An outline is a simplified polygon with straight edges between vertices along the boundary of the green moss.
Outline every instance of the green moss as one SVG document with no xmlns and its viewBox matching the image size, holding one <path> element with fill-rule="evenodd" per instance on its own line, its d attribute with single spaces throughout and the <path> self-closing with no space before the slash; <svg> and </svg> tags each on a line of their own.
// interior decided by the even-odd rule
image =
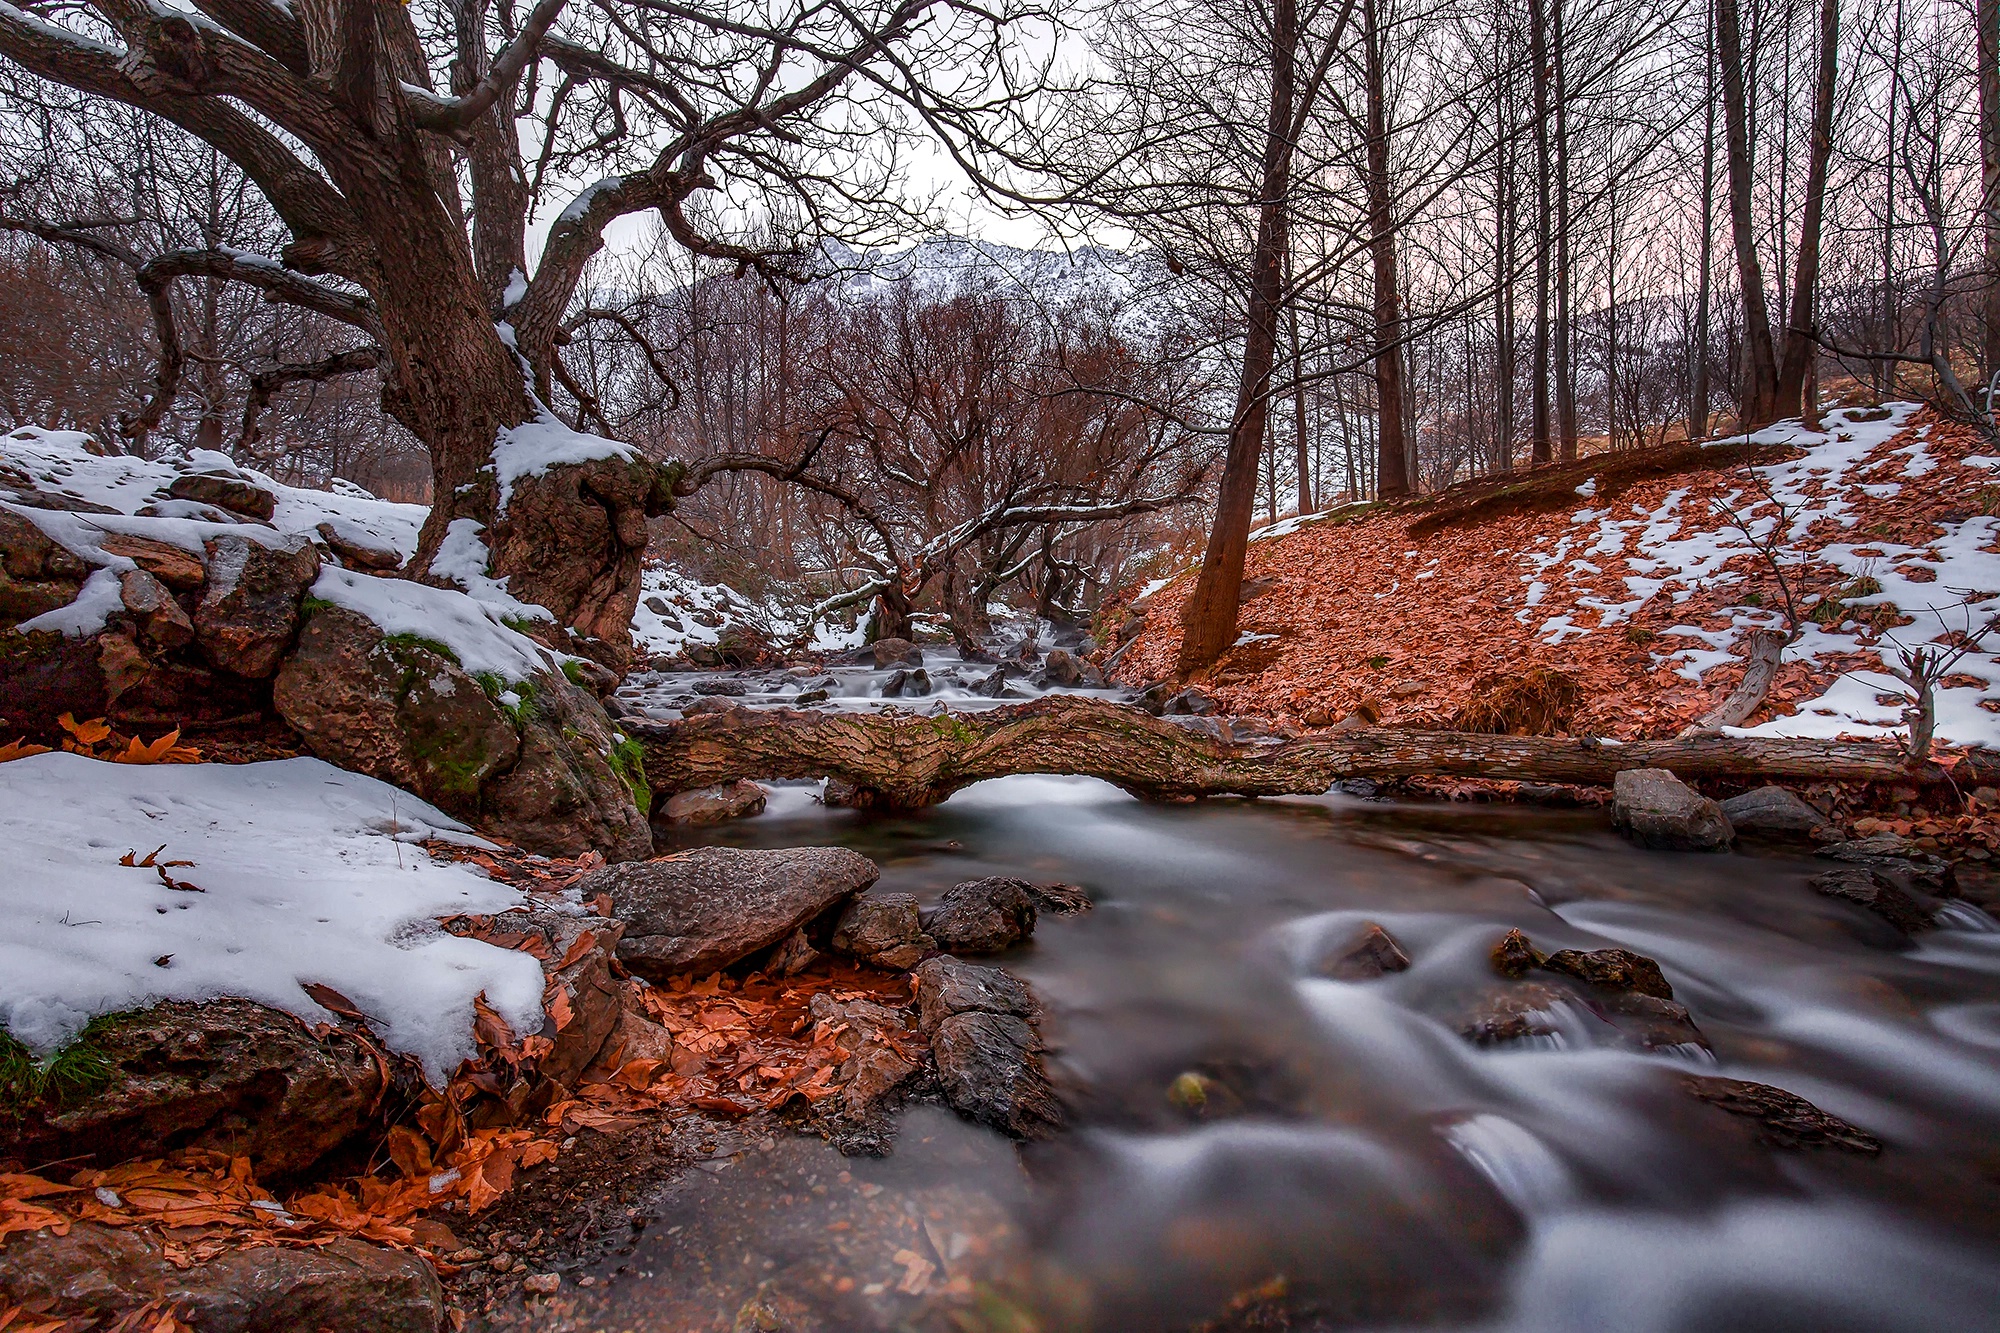
<svg viewBox="0 0 2000 1333">
<path fill-rule="evenodd" d="M 319 597 L 309 595 L 302 599 L 301 606 L 302 613 L 307 619 L 322 611 L 334 609 L 335 603 Z"/>
<path fill-rule="evenodd" d="M 506 685 L 500 693 L 512 692 L 516 698 L 513 703 L 500 702 L 500 706 L 508 715 L 518 730 L 527 727 L 533 718 L 539 692 L 534 680 L 528 679 Z"/>
<path fill-rule="evenodd" d="M 580 660 L 572 658 L 564 661 L 562 665 L 563 673 L 570 682 L 581 687 L 585 685 L 583 666 Z"/>
<path fill-rule="evenodd" d="M 501 616 L 501 623 L 518 633 L 531 637 L 548 622 L 531 617 L 519 616 Z"/>
<path fill-rule="evenodd" d="M 644 814 L 650 814 L 652 797 L 644 766 L 644 748 L 638 740 L 625 738 L 616 742 L 606 756 L 607 762 L 614 773 L 629 790 L 638 809 Z"/>
<path fill-rule="evenodd" d="M 89 1095 L 109 1083 L 117 1070 L 100 1043 L 106 1031 L 116 1022 L 118 1015 L 106 1015 L 93 1020 L 76 1039 L 45 1060 L 38 1060 L 28 1048 L 4 1029 L 0 1029 L 0 1117 L 16 1118 L 41 1107 L 59 1108 Z"/>
<path fill-rule="evenodd" d="M 960 744 L 971 744 L 977 740 L 979 733 L 956 716 L 948 713 L 942 713 L 931 719 L 931 723 L 941 736 Z"/>
<path fill-rule="evenodd" d="M 1389 660 L 1386 656 L 1376 655 L 1367 659 L 1367 664 L 1370 669 L 1375 670 L 1381 670 L 1387 666 Z"/>
<path fill-rule="evenodd" d="M 432 653 L 456 665 L 460 660 L 455 651 L 446 644 L 438 640 L 412 633 L 403 632 L 387 635 L 384 641 L 391 645 L 409 648 L 420 648 Z"/>
</svg>

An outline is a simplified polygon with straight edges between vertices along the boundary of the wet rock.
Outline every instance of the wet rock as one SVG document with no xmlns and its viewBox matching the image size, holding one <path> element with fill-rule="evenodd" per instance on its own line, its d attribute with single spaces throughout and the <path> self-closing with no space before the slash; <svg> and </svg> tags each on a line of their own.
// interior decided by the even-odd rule
<svg viewBox="0 0 2000 1333">
<path fill-rule="evenodd" d="M 242 536 L 226 535 L 209 539 L 206 545 L 206 589 L 193 619 L 197 645 L 212 666 L 248 679 L 263 679 L 273 674 L 299 631 L 302 599 L 321 569 L 317 550 L 303 538 L 293 537 L 280 546 L 266 546 Z"/>
<path fill-rule="evenodd" d="M 392 549 L 367 543 L 351 531 L 344 532 L 332 522 L 319 523 L 315 530 L 321 539 L 345 567 L 376 573 L 386 573 L 398 570 L 402 564 L 401 554 Z"/>
<path fill-rule="evenodd" d="M 911 697 L 926 697 L 932 692 L 933 682 L 927 671 L 921 668 L 910 670 L 896 670 L 884 681 L 881 698 Z"/>
<path fill-rule="evenodd" d="M 211 505 L 262 522 L 269 522 L 275 511 L 276 498 L 273 493 L 244 478 L 208 473 L 193 473 L 178 477 L 168 486 L 168 494 L 176 499 Z"/>
<path fill-rule="evenodd" d="M 863 1044 L 837 1071 L 836 1080 L 841 1086 L 842 1109 L 849 1118 L 859 1119 L 873 1117 L 892 1094 L 919 1072 L 919 1066 L 886 1042 L 872 1041 Z"/>
<path fill-rule="evenodd" d="M 1679 1083 L 1689 1094 L 1721 1110 L 1757 1123 L 1757 1139 L 1769 1146 L 1786 1149 L 1833 1148 L 1869 1156 L 1878 1155 L 1883 1148 L 1879 1140 L 1866 1131 L 1824 1111 L 1795 1094 L 1767 1085 L 1716 1076 L 1682 1075 Z"/>
<path fill-rule="evenodd" d="M 891 637 L 877 640 L 863 650 L 867 660 L 877 667 L 922 667 L 923 655 L 921 649 L 909 640 Z"/>
<path fill-rule="evenodd" d="M 1721 809 L 1737 835 L 1752 834 L 1774 839 L 1810 839 L 1828 824 L 1827 816 L 1790 790 L 1774 785 L 1766 785 L 1721 802 Z"/>
<path fill-rule="evenodd" d="M 949 890 L 925 924 L 940 949 L 955 953 L 996 953 L 1008 948 L 1033 934 L 1037 913 L 1031 886 L 1024 881 L 1002 877 L 991 877 L 962 883 Z"/>
<path fill-rule="evenodd" d="M 730 698 L 705 698 L 682 709 L 683 717 L 692 717 L 716 713 L 728 713 L 744 706 L 731 699 Z"/>
<path fill-rule="evenodd" d="M 316 1039 L 297 1018 L 246 1000 L 225 997 L 202 1003 L 171 1001 L 99 1022 L 88 1037 L 103 1057 L 110 1076 L 97 1090 L 59 1103 L 30 1108 L 19 1117 L 0 1116 L 0 1156 L 39 1162 L 96 1156 L 99 1166 L 125 1159 L 139 1146 L 154 1154 L 183 1146 L 209 1149 L 249 1157 L 261 1178 L 291 1176 L 310 1167 L 370 1124 L 383 1090 L 381 1067 L 359 1039 L 338 1030 Z"/>
<path fill-rule="evenodd" d="M 1028 891 L 1038 911 L 1060 916 L 1076 915 L 1090 911 L 1094 905 L 1085 890 L 1077 885 L 1059 882 L 1028 884 Z"/>
<path fill-rule="evenodd" d="M 1822 846 L 1817 853 L 1820 857 L 1867 867 L 1882 873 L 1903 887 L 1915 888 L 1944 897 L 1957 883 L 1953 867 L 1941 859 L 1923 852 L 1908 838 L 1886 833 Z"/>
<path fill-rule="evenodd" d="M 1033 1023 L 1039 1019 L 1039 1009 L 1030 990 L 1017 977 L 1001 968 L 970 963 L 943 954 L 927 960 L 915 970 L 921 1029 L 928 1037 L 947 1017 L 966 1012 L 984 1012 L 1021 1018 Z"/>
<path fill-rule="evenodd" d="M 777 656 L 768 640 L 758 631 L 748 625 L 736 624 L 724 628 L 718 636 L 717 652 L 724 663 L 737 668 L 751 667 Z"/>
<path fill-rule="evenodd" d="M 1708 1048 L 1708 1043 L 1695 1024 L 1687 1008 L 1676 1001 L 1638 992 L 1624 992 L 1599 998 L 1600 1013 L 1626 1036 L 1648 1050 L 1682 1047 Z"/>
<path fill-rule="evenodd" d="M 1161 716 L 1211 716 L 1219 711 L 1220 705 L 1211 695 L 1197 687 L 1190 687 L 1164 700 L 1160 712 Z"/>
<path fill-rule="evenodd" d="M 999 666 L 971 687 L 973 692 L 983 697 L 994 698 L 1004 697 L 1008 692 L 1010 668 L 1004 664 Z"/>
<path fill-rule="evenodd" d="M 581 1084 L 607 1081 L 625 1065 L 635 1060 L 654 1060 L 669 1064 L 675 1051 L 671 1032 L 662 1025 L 634 1012 L 631 1008 L 619 1009 L 614 1026 L 605 1038 L 592 1061 L 578 1078 Z"/>
<path fill-rule="evenodd" d="M 1507 932 L 1491 951 L 1490 957 L 1495 970 L 1505 977 L 1519 978 L 1540 963 L 1541 957 L 1524 933 L 1516 928 Z"/>
<path fill-rule="evenodd" d="M 831 948 L 865 963 L 891 970 L 910 969 L 936 947 L 934 939 L 922 931 L 916 897 L 906 893 L 867 893 L 850 901 L 837 917 L 831 937 Z"/>
<path fill-rule="evenodd" d="M 1613 947 L 1591 951 L 1564 949 L 1548 955 L 1539 965 L 1546 970 L 1568 975 L 1595 986 L 1668 1000 L 1673 999 L 1673 992 L 1655 960 L 1625 949 Z"/>
<path fill-rule="evenodd" d="M 706 696 L 717 696 L 740 697 L 746 694 L 747 688 L 744 682 L 735 678 L 722 677 L 696 681 L 692 687 L 695 694 Z"/>
<path fill-rule="evenodd" d="M 145 570 L 127 570 L 120 578 L 121 603 L 132 616 L 139 633 L 156 648 L 170 651 L 191 642 L 195 629 L 186 612 L 164 584 Z"/>
<path fill-rule="evenodd" d="M 1020 1139 L 1046 1138 L 1062 1127 L 1063 1111 L 1042 1066 L 1040 1041 L 1032 1026 L 1020 1017 L 983 1012 L 968 1012 L 951 1015 L 938 1023 L 931 1037 L 932 1051 L 945 1097 L 953 1109 Z"/>
<path fill-rule="evenodd" d="M 1825 872 L 1809 880 L 1809 886 L 1822 895 L 1851 902 L 1870 911 L 1905 935 L 1930 928 L 1933 923 L 1933 912 L 1882 872 L 1867 865 L 1852 865 Z"/>
<path fill-rule="evenodd" d="M 1459 1033 L 1480 1046 L 1487 1046 L 1554 1034 L 1561 1030 L 1553 1015 L 1556 1006 L 1570 999 L 1566 992 L 1538 982 L 1527 982 L 1481 996 L 1460 1020 L 1458 1026 Z"/>
<path fill-rule="evenodd" d="M 1359 937 L 1348 940 L 1328 953 L 1314 969 L 1316 975 L 1339 981 L 1363 981 L 1406 970 L 1411 966 L 1411 959 L 1388 932 L 1377 923 L 1366 923 Z"/>
<path fill-rule="evenodd" d="M 1643 847 L 1660 850 L 1711 851 L 1725 849 L 1734 836 L 1729 821 L 1716 801 L 1701 797 L 1667 769 L 1628 769 L 1617 773 L 1614 786 L 1613 824 Z"/>
<path fill-rule="evenodd" d="M 758 814 L 764 810 L 769 793 L 760 785 L 747 779 L 739 779 L 733 782 L 700 788 L 675 794 L 664 805 L 663 815 L 671 823 L 697 826 L 717 824 Z"/>
<path fill-rule="evenodd" d="M 209 1262 L 183 1269 L 170 1262 L 157 1242 L 140 1234 L 79 1222 L 64 1237 L 42 1232 L 14 1235 L 0 1255 L 0 1303 L 43 1304 L 54 1313 L 111 1321 L 149 1305 L 173 1310 L 203 1333 L 297 1333 L 301 1330 L 367 1330 L 371 1333 L 436 1333 L 447 1326 L 446 1297 L 430 1265 L 420 1255 L 381 1248 L 346 1237 L 315 1248 L 264 1247 L 228 1251 Z"/>
<path fill-rule="evenodd" d="M 874 790 L 840 777 L 828 777 L 819 798 L 823 806 L 830 808 L 871 808 L 877 804 L 877 795 Z"/>
<path fill-rule="evenodd" d="M 800 707 L 827 702 L 830 696 L 827 689 L 815 687 L 801 691 L 793 700 L 794 704 Z"/>
<path fill-rule="evenodd" d="M 871 860 L 842 848 L 808 848 L 777 850 L 700 848 L 669 858 L 607 867 L 587 874 L 575 886 L 587 900 L 599 893 L 611 894 L 614 914 L 628 923 L 617 956 L 629 970 L 659 981 L 676 974 L 711 972 L 779 942 L 829 908 L 873 885 L 880 872 Z"/>
<path fill-rule="evenodd" d="M 1062 648 L 1055 648 L 1050 650 L 1042 664 L 1042 682 L 1047 685 L 1064 687 L 1079 686 L 1083 680 L 1083 664 L 1076 655 Z"/>
<path fill-rule="evenodd" d="M 685 649 L 687 660 L 696 667 L 708 669 L 720 668 L 724 663 L 721 653 L 711 646 L 704 644 L 691 644 Z"/>
</svg>

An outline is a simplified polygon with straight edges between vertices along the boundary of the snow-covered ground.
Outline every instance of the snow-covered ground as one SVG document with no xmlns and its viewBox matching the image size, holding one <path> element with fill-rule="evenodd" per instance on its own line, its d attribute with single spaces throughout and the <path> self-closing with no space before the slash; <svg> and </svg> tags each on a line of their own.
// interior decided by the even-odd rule
<svg viewBox="0 0 2000 1333">
<path fill-rule="evenodd" d="M 519 905 L 522 897 L 466 866 L 435 861 L 419 845 L 431 838 L 479 843 L 462 824 L 398 788 L 307 758 L 239 765 L 119 765 L 59 752 L 0 763 L 0 838 L 13 868 L 0 882 L 0 1026 L 34 1049 L 50 1052 L 77 1035 L 92 1017 L 164 1000 L 243 996 L 314 1021 L 334 1018 L 301 989 L 304 982 L 328 986 L 354 1003 L 391 1048 L 417 1057 L 435 1081 L 472 1053 L 473 1000 L 480 993 L 520 1032 L 540 1028 L 543 975 L 532 956 L 442 932 L 434 918 L 459 913 L 493 913 Z M 158 848 L 157 869 L 119 864 L 128 852 L 141 863 Z"/>
<path fill-rule="evenodd" d="M 798 639 L 803 616 L 775 598 L 759 602 L 722 583 L 704 583 L 655 561 L 642 568 L 642 588 L 631 626 L 634 643 L 641 653 L 662 657 L 683 657 L 696 646 L 715 647 L 728 627 L 739 624 L 755 631 L 772 644 L 790 644 Z M 816 653 L 833 652 L 858 646 L 864 641 L 862 628 L 823 623 L 816 623 L 805 650 Z"/>
</svg>

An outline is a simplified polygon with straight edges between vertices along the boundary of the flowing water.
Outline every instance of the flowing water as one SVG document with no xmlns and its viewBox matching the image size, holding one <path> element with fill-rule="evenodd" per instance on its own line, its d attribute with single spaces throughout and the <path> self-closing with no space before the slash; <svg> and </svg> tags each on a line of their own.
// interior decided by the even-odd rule
<svg viewBox="0 0 2000 1333">
<path fill-rule="evenodd" d="M 846 1160 L 807 1140 L 729 1144 L 666 1198 L 632 1255 L 603 1269 L 595 1323 L 608 1328 L 1176 1329 L 1227 1315 L 1230 1327 L 1576 1330 L 1955 1330 L 2000 1328 L 2000 932 L 1978 909 L 1956 908 L 1911 946 L 1861 910 L 1814 895 L 1805 880 L 1827 864 L 1788 854 L 1674 855 L 1633 850 L 1595 813 L 1312 799 L 1149 806 L 1090 780 L 1024 777 L 980 785 L 921 815 L 884 817 L 821 809 L 803 787 L 780 787 L 766 816 L 703 835 L 743 845 L 847 844 L 883 864 L 882 886 L 932 900 L 957 881 L 993 873 L 1084 885 L 1096 910 L 1042 920 L 1031 944 L 1002 959 L 1043 997 L 1055 1073 L 1077 1111 L 1070 1133 L 1023 1152 L 932 1107 L 907 1113 L 893 1157 Z M 1499 981 L 1488 953 L 1511 926 L 1544 950 L 1622 946 L 1655 958 L 1708 1042 L 1646 1050 L 1579 998 L 1555 999 L 1531 1036 L 1480 1048 L 1459 1030 Z M 1754 1125 L 1688 1095 L 1686 1074 L 1717 1074 L 1782 1086 L 1879 1137 L 1881 1155 L 1765 1147 Z M 1315 964 L 1371 921 L 1387 929 L 1414 960 L 1408 970 L 1359 983 L 1319 979 Z"/>
</svg>

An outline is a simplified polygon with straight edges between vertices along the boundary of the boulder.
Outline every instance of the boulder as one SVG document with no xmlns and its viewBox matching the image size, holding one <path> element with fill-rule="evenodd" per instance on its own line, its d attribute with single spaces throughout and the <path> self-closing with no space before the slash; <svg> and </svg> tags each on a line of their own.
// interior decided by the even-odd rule
<svg viewBox="0 0 2000 1333">
<path fill-rule="evenodd" d="M 121 575 L 121 601 L 126 611 L 131 614 L 139 634 L 156 648 L 167 652 L 183 646 L 194 638 L 194 627 L 186 612 L 166 586 L 153 575 L 141 569 L 132 569 Z"/>
<path fill-rule="evenodd" d="M 694 694 L 711 697 L 716 696 L 740 697 L 746 694 L 748 688 L 742 680 L 729 677 L 719 677 L 697 681 L 692 687 Z"/>
<path fill-rule="evenodd" d="M 262 522 L 269 522 L 275 513 L 276 497 L 272 492 L 244 478 L 208 473 L 194 473 L 179 476 L 168 486 L 168 494 L 176 499 L 211 505 Z"/>
<path fill-rule="evenodd" d="M 802 707 L 827 702 L 830 696 L 828 690 L 822 687 L 813 687 L 801 691 L 792 701 L 796 705 Z"/>
<path fill-rule="evenodd" d="M 779 942 L 834 905 L 867 889 L 880 875 L 873 861 L 842 848 L 763 849 L 701 848 L 664 858 L 608 867 L 586 874 L 575 886 L 587 900 L 602 892 L 610 895 L 614 914 L 627 923 L 617 957 L 632 972 L 657 981 L 680 973 L 710 973 Z"/>
<path fill-rule="evenodd" d="M 1591 951 L 1560 950 L 1541 960 L 1540 966 L 1549 971 L 1569 975 L 1594 986 L 1669 1000 L 1673 999 L 1673 991 L 1654 960 L 1626 949 L 1614 947 Z"/>
<path fill-rule="evenodd" d="M 921 667 L 924 659 L 921 649 L 911 641 L 900 638 L 890 637 L 876 640 L 863 651 L 875 667 Z"/>
<path fill-rule="evenodd" d="M 620 744 L 600 703 L 558 673 L 548 672 L 510 686 L 512 704 L 489 696 L 484 686 L 430 646 L 407 638 L 386 636 L 367 618 L 341 608 L 327 608 L 313 614 L 274 683 L 273 700 L 279 715 L 303 737 L 310 752 L 329 761 L 404 787 L 459 817 L 491 828 L 536 853 L 571 856 L 594 849 L 615 860 L 650 855 L 651 837 L 637 799 L 644 786 L 623 778 L 611 762 Z"/>
<path fill-rule="evenodd" d="M 1614 786 L 1613 824 L 1643 847 L 1660 850 L 1716 851 L 1725 849 L 1734 837 L 1730 823 L 1719 804 L 1696 793 L 1667 769 L 1629 769 L 1617 773 Z"/>
<path fill-rule="evenodd" d="M 721 660 L 728 665 L 740 668 L 754 666 L 778 656 L 766 636 L 750 626 L 742 624 L 732 624 L 721 630 L 716 647 Z"/>
<path fill-rule="evenodd" d="M 1526 982 L 1482 994 L 1460 1017 L 1456 1027 L 1461 1035 L 1482 1047 L 1553 1035 L 1561 1030 L 1554 1015 L 1557 1007 L 1569 999 L 1567 992 L 1539 982 Z"/>
<path fill-rule="evenodd" d="M 1084 679 L 1083 664 L 1076 655 L 1065 649 L 1052 648 L 1042 663 L 1042 683 L 1051 686 L 1067 687 L 1080 685 Z"/>
<path fill-rule="evenodd" d="M 62 737 L 55 720 L 65 711 L 84 719 L 107 715 L 108 695 L 100 660 L 102 651 L 99 641 L 73 638 L 54 631 L 24 632 L 0 628 L 0 733 L 0 745 L 23 736 L 53 745 Z"/>
<path fill-rule="evenodd" d="M 1506 977 L 1519 978 L 1540 963 L 1541 957 L 1524 933 L 1518 929 L 1510 929 L 1491 950 L 1490 959 L 1496 971 Z"/>
<path fill-rule="evenodd" d="M 1902 933 L 1910 934 L 1930 928 L 1933 923 L 1933 912 L 1882 872 L 1867 865 L 1849 865 L 1825 872 L 1810 879 L 1809 886 L 1822 895 L 1845 900 L 1868 910 Z"/>
<path fill-rule="evenodd" d="M 970 963 L 944 954 L 928 959 L 915 970 L 921 1029 L 929 1037 L 945 1019 L 961 1013 L 984 1012 L 1020 1018 L 1034 1024 L 1041 1014 L 1033 996 L 1025 984 L 1002 968 Z"/>
<path fill-rule="evenodd" d="M 1161 716 L 1210 716 L 1219 711 L 1220 706 L 1213 696 L 1197 687 L 1190 687 L 1165 699 L 1160 708 Z"/>
<path fill-rule="evenodd" d="M 1345 941 L 1325 956 L 1314 970 L 1317 975 L 1331 979 L 1350 982 L 1368 980 L 1406 970 L 1411 966 L 1410 958 L 1390 934 L 1378 924 L 1370 922 L 1365 925 L 1359 936 Z"/>
<path fill-rule="evenodd" d="M 317 525 L 316 531 L 320 538 L 345 567 L 376 573 L 386 573 L 398 570 L 403 563 L 400 553 L 387 547 L 370 544 L 350 530 L 345 531 L 328 520 Z"/>
<path fill-rule="evenodd" d="M 447 1299 L 430 1264 L 420 1256 L 341 1237 L 321 1247 L 232 1249 L 205 1263 L 183 1268 L 170 1261 L 158 1242 L 144 1235 L 85 1222 L 73 1224 L 63 1237 L 46 1231 L 13 1235 L 0 1255 L 0 1306 L 23 1303 L 55 1313 L 111 1322 L 145 1307 L 173 1310 L 201 1333 L 298 1333 L 302 1330 L 437 1333 L 447 1326 Z"/>
<path fill-rule="evenodd" d="M 830 940 L 833 950 L 874 966 L 902 971 L 913 967 L 936 947 L 933 938 L 922 931 L 916 897 L 906 893 L 870 893 L 852 899 L 837 917 Z"/>
<path fill-rule="evenodd" d="M 1092 910 L 1094 904 L 1084 889 L 1077 885 L 1061 882 L 1029 883 L 1028 890 L 1039 912 L 1046 912 L 1059 916 L 1077 915 Z"/>
<path fill-rule="evenodd" d="M 1679 1084 L 1692 1096 L 1730 1114 L 1753 1121 L 1757 1126 L 1756 1137 L 1765 1145 L 1784 1149 L 1833 1148 L 1868 1156 L 1879 1155 L 1882 1146 L 1879 1140 L 1864 1130 L 1826 1112 L 1797 1095 L 1768 1085 L 1711 1075 L 1681 1075 Z"/>
<path fill-rule="evenodd" d="M 1033 1027 L 1021 1017 L 978 1011 L 951 1015 L 936 1025 L 931 1037 L 932 1052 L 946 1100 L 958 1112 L 1022 1139 L 1047 1138 L 1061 1127 L 1064 1113 L 1042 1066 L 1042 1045 Z"/>
<path fill-rule="evenodd" d="M 286 1177 L 306 1170 L 371 1123 L 384 1091 L 381 1066 L 360 1039 L 337 1030 L 315 1038 L 297 1018 L 247 1000 L 225 997 L 201 1003 L 172 1001 L 102 1020 L 83 1038 L 102 1058 L 109 1077 L 96 1090 L 10 1118 L 0 1115 L 0 1156 L 36 1162 L 98 1156 L 100 1165 L 130 1157 L 138 1147 L 155 1154 L 184 1146 L 248 1156 L 261 1178 Z"/>
<path fill-rule="evenodd" d="M 1024 881 L 1002 877 L 991 877 L 962 883 L 949 890 L 924 925 L 941 950 L 957 953 L 994 953 L 1006 950 L 1032 934 L 1038 916 L 1031 886 Z"/>
<path fill-rule="evenodd" d="M 983 697 L 996 698 L 1004 697 L 1008 692 L 1008 686 L 1010 667 L 1002 663 L 972 687 L 973 692 Z"/>
<path fill-rule="evenodd" d="M 198 592 L 206 582 L 207 575 L 200 558 L 182 548 L 149 538 L 125 534 L 111 534 L 100 540 L 100 547 L 105 553 L 130 559 L 140 568 L 177 592 Z"/>
<path fill-rule="evenodd" d="M 318 551 L 305 538 L 293 537 L 280 546 L 268 546 L 234 534 L 210 538 L 206 544 L 206 589 L 193 619 L 196 642 L 211 665 L 241 677 L 260 680 L 273 674 L 299 631 L 302 599 L 320 572 Z"/>
<path fill-rule="evenodd" d="M 763 787 L 747 779 L 739 779 L 733 782 L 694 789 L 676 794 L 666 801 L 663 808 L 664 817 L 671 823 L 697 826 L 717 824 L 733 819 L 756 815 L 764 810 L 768 794 Z"/>
<path fill-rule="evenodd" d="M 616 1021 L 591 1063 L 579 1077 L 579 1083 L 607 1082 L 628 1062 L 644 1059 L 657 1060 L 665 1064 L 671 1061 L 675 1049 L 671 1032 L 662 1025 L 647 1018 L 628 1007 L 618 1010 Z"/>
<path fill-rule="evenodd" d="M 91 566 L 45 535 L 32 521 L 12 511 L 0 507 L 0 626 L 10 626 L 73 602 Z"/>
<path fill-rule="evenodd" d="M 1725 800 L 1720 808 L 1737 835 L 1752 834 L 1774 839 L 1809 839 L 1828 825 L 1827 816 L 1788 789 L 1773 785 L 1767 785 Z"/>
<path fill-rule="evenodd" d="M 551 1048 L 536 1065 L 541 1075 L 572 1088 L 620 1028 L 625 1016 L 619 983 L 613 979 L 611 969 L 624 926 L 622 921 L 591 916 L 577 917 L 539 909 L 528 914 L 510 913 L 504 919 L 509 927 L 530 929 L 544 936 L 548 947 L 541 960 L 545 975 L 544 1009 L 548 1013 L 541 1036 L 552 1042 Z"/>
</svg>

